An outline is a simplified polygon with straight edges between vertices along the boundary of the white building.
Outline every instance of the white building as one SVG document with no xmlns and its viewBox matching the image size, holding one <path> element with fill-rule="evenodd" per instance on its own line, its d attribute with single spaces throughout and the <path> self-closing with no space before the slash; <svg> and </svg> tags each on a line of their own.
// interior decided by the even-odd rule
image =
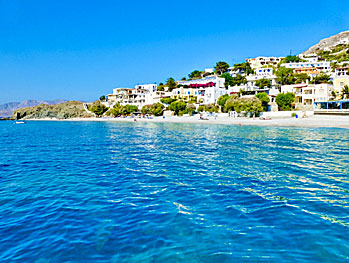
<svg viewBox="0 0 349 263">
<path fill-rule="evenodd" d="M 107 102 L 109 107 L 113 107 L 115 104 L 119 103 L 122 105 L 132 105 L 137 106 L 140 110 L 144 105 L 148 105 L 149 101 L 147 101 L 148 96 L 146 96 L 150 93 L 149 90 L 138 88 L 133 89 L 127 88 L 115 88 L 117 89 L 113 89 L 113 94 L 109 94 L 107 97 Z"/>
<path fill-rule="evenodd" d="M 303 60 L 305 60 L 310 63 L 318 62 L 318 56 L 315 54 L 310 54 L 306 55 L 300 54 L 298 57 Z"/>
<path fill-rule="evenodd" d="M 161 103 L 161 99 L 163 98 L 167 98 L 171 97 L 172 93 L 173 92 L 163 91 L 154 91 L 156 92 L 147 93 L 145 97 L 145 104 L 147 105 L 151 105 L 155 103 Z"/>
<path fill-rule="evenodd" d="M 212 104 L 216 103 L 219 97 L 223 95 L 228 93 L 228 92 L 224 85 L 226 79 L 217 77 L 216 75 L 212 77 L 207 77 L 200 79 L 191 80 L 185 81 L 179 81 L 177 86 L 180 86 L 172 91 L 172 98 L 188 100 L 192 99 L 197 101 L 197 103 L 206 104 Z"/>
<path fill-rule="evenodd" d="M 333 85 L 327 84 L 296 84 L 292 85 L 285 85 L 281 86 L 281 92 L 284 93 L 291 92 L 295 94 L 295 106 L 302 109 L 309 109 L 309 110 L 313 109 L 315 102 L 325 102 L 329 100 L 332 96 L 331 94 L 333 90 Z"/>
<path fill-rule="evenodd" d="M 277 64 L 281 62 L 281 60 L 285 57 L 258 57 L 254 58 L 250 58 L 245 60 L 250 63 L 251 67 L 252 68 L 254 69 L 263 67 L 264 66 L 277 66 Z"/>
<path fill-rule="evenodd" d="M 214 73 L 214 68 L 206 68 L 205 70 L 204 68 L 204 73 Z"/>
<path fill-rule="evenodd" d="M 194 87 L 196 88 L 200 86 L 200 85 L 207 86 L 216 86 L 214 87 L 224 88 L 225 79 L 215 76 L 209 76 L 204 78 L 191 80 L 182 81 L 178 81 L 178 85 L 186 87 Z"/>
<path fill-rule="evenodd" d="M 340 68 L 336 68 L 335 71 L 335 76 L 345 76 L 349 75 L 349 67 L 342 67 Z"/>
<path fill-rule="evenodd" d="M 137 85 L 136 84 L 135 89 L 141 89 L 148 90 L 150 92 L 155 92 L 157 89 L 157 85 L 156 83 L 154 84 L 147 84 Z"/>
<path fill-rule="evenodd" d="M 331 71 L 331 67 L 330 62 L 325 61 L 323 62 L 296 62 L 284 63 L 280 65 L 287 68 L 297 69 L 308 68 L 315 68 L 320 71 L 325 72 L 329 72 Z"/>
</svg>

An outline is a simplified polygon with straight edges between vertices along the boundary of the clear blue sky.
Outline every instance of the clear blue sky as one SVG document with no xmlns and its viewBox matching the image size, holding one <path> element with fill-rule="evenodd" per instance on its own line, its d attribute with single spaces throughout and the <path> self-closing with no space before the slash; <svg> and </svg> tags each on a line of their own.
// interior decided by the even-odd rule
<svg viewBox="0 0 349 263">
<path fill-rule="evenodd" d="M 285 1 L 276 0 L 262 1 L 228 1 L 182 0 L 170 1 L 68 0 L 51 1 L 45 0 L 0 0 L 0 103 L 30 99 L 54 99 L 59 98 L 91 101 L 111 92 L 113 87 L 132 87 L 138 83 L 159 83 L 170 77 L 178 79 L 197 69 L 214 66 L 217 61 L 222 60 L 231 64 L 243 61 L 246 57 L 265 56 L 281 56 L 289 54 L 291 49 L 295 53 L 300 53 L 323 38 L 349 29 L 349 0 Z"/>
</svg>

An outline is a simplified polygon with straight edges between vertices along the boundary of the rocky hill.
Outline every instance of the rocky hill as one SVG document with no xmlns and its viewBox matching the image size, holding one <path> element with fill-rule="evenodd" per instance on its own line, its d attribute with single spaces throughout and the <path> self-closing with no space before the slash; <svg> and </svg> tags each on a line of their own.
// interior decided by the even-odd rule
<svg viewBox="0 0 349 263">
<path fill-rule="evenodd" d="M 349 31 L 345 31 L 330 37 L 322 40 L 317 44 L 311 47 L 306 51 L 302 53 L 304 55 L 317 54 L 322 51 L 332 51 L 336 46 L 340 45 L 345 46 L 349 45 Z"/>
<path fill-rule="evenodd" d="M 54 105 L 42 104 L 36 106 L 23 108 L 17 110 L 12 114 L 11 119 L 34 119 L 55 118 L 60 119 L 79 118 L 83 118 L 92 117 L 92 115 L 86 112 L 83 106 L 83 103 L 78 101 L 70 101 Z"/>
<path fill-rule="evenodd" d="M 66 102 L 66 100 L 63 100 L 59 99 L 57 100 L 49 101 L 31 100 L 27 100 L 20 102 L 12 102 L 0 105 L 0 117 L 10 117 L 13 113 L 14 111 L 18 109 L 28 107 L 32 107 L 41 104 L 47 104 L 52 105 Z"/>
</svg>

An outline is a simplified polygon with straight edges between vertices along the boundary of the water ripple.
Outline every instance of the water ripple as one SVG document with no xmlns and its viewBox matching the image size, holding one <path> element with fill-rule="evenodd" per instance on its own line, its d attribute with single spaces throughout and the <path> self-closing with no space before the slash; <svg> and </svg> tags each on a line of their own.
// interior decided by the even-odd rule
<svg viewBox="0 0 349 263">
<path fill-rule="evenodd" d="M 20 128 L 7 122 L 0 122 L 1 147 L 0 164 L 0 262 L 29 262 L 42 263 L 65 262 L 347 262 L 349 258 L 348 230 L 349 226 L 349 192 L 348 163 L 349 135 L 346 129 L 323 129 L 219 126 L 207 125 L 139 123 L 41 122 L 29 122 Z"/>
</svg>

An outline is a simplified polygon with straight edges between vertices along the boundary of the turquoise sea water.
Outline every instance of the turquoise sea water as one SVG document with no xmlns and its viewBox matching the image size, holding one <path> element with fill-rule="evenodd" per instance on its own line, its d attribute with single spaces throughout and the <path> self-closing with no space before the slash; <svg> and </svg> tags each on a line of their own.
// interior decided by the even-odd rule
<svg viewBox="0 0 349 263">
<path fill-rule="evenodd" d="M 324 262 L 348 262 L 349 258 L 349 131 L 345 129 L 249 127 L 181 124 L 71 122 L 29 122 L 24 125 L 15 125 L 11 122 L 0 122 L 0 262 L 34 262 L 38 263 L 69 262 Z"/>
</svg>

